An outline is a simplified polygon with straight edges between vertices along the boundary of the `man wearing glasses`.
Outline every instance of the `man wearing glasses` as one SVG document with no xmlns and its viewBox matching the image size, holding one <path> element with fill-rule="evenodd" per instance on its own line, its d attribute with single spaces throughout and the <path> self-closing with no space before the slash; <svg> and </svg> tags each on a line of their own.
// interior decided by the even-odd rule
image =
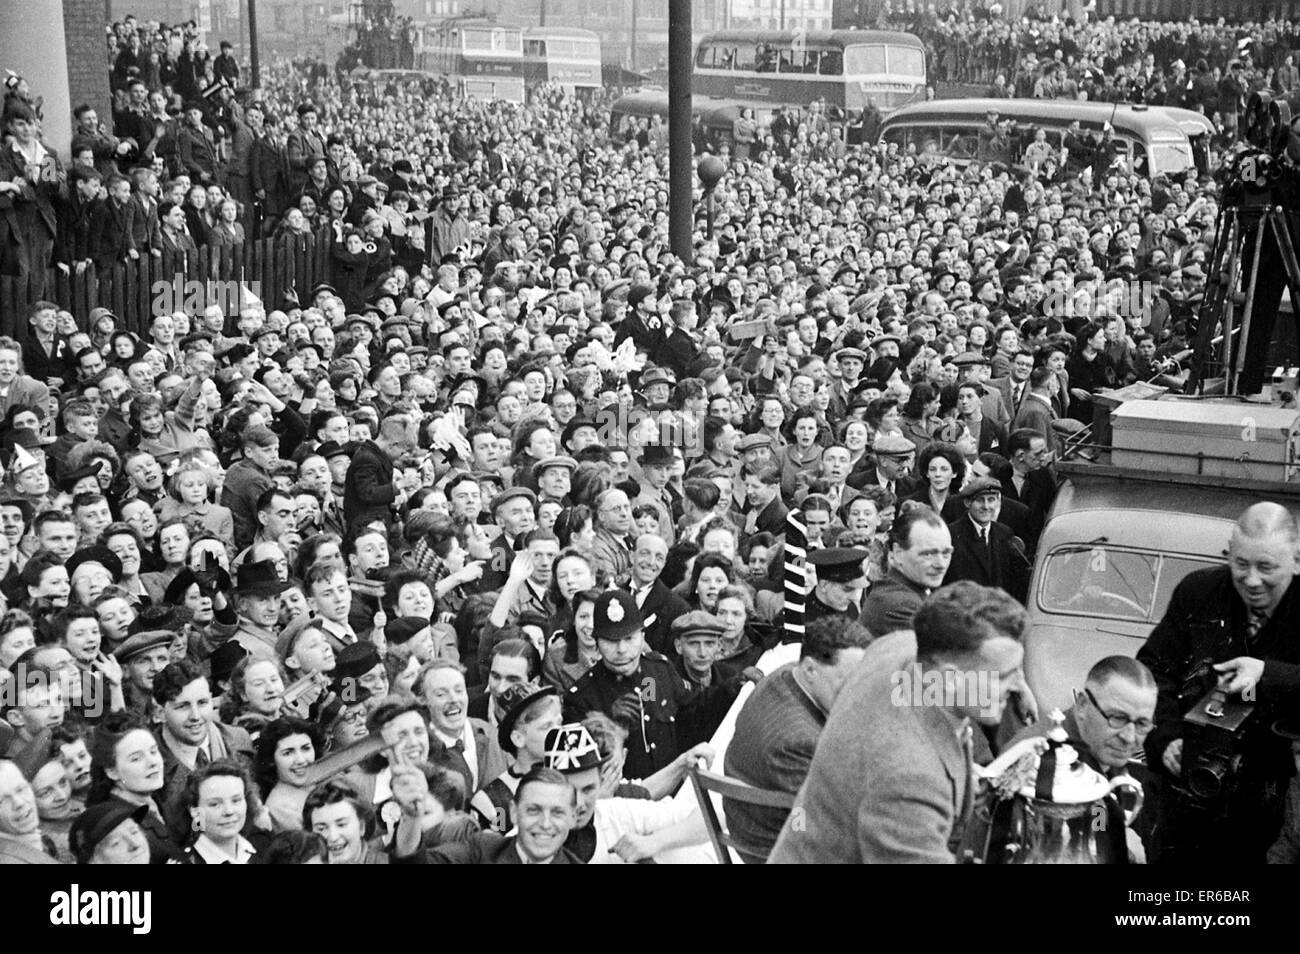
<svg viewBox="0 0 1300 954">
<path fill-rule="evenodd" d="M 1074 705 L 1065 715 L 1063 728 L 1083 762 L 1108 778 L 1127 773 L 1144 786 L 1144 803 L 1133 830 L 1124 825 L 1124 809 L 1114 796 L 1106 798 L 1107 826 L 1097 840 L 1099 863 L 1144 863 L 1157 817 L 1156 778 L 1150 769 L 1138 762 L 1145 740 L 1153 728 L 1158 691 L 1154 677 L 1146 666 L 1130 657 L 1117 655 L 1104 658 L 1091 667 L 1081 691 L 1076 691 Z M 1026 738 L 1046 735 L 1052 724 L 1047 716 L 1021 733 L 1010 744 Z"/>
</svg>

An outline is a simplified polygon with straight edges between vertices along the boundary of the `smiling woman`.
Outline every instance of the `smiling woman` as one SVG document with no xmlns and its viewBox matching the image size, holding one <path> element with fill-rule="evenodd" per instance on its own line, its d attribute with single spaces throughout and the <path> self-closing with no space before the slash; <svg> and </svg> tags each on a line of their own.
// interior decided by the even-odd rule
<svg viewBox="0 0 1300 954">
<path fill-rule="evenodd" d="M 308 770 L 324 750 L 324 740 L 319 728 L 315 724 L 291 717 L 282 717 L 270 723 L 259 736 L 256 766 L 258 782 L 264 794 L 266 807 L 270 815 L 274 831 L 301 830 L 304 809 L 310 789 Z"/>
<path fill-rule="evenodd" d="M 188 812 L 194 841 L 174 863 L 187 864 L 248 864 L 258 852 L 257 846 L 242 833 L 261 805 L 242 764 L 234 760 L 223 759 L 215 761 L 193 773 L 187 781 L 182 801 Z"/>
</svg>

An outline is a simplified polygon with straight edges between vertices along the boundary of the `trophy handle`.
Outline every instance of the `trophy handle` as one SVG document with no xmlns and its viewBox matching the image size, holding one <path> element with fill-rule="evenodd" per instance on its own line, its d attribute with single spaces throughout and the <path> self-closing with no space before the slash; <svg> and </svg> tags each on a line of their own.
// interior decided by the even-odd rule
<svg viewBox="0 0 1300 954">
<path fill-rule="evenodd" d="M 1130 826 L 1140 813 L 1144 803 L 1144 790 L 1142 785 L 1130 775 L 1124 774 L 1111 779 L 1110 790 L 1113 795 L 1119 789 L 1124 788 L 1131 789 L 1134 793 L 1135 801 L 1132 810 L 1124 809 L 1125 825 Z"/>
</svg>

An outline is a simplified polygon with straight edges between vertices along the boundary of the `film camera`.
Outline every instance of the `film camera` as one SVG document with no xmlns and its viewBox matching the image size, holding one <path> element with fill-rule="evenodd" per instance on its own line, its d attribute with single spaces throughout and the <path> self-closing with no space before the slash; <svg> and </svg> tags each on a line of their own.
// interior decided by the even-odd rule
<svg viewBox="0 0 1300 954">
<path fill-rule="evenodd" d="M 1185 685 L 1208 687 L 1183 718 L 1182 783 L 1188 794 L 1201 801 L 1215 802 L 1232 793 L 1239 779 L 1244 762 L 1245 736 L 1258 719 L 1256 705 L 1235 694 L 1230 696 L 1217 687 L 1214 670 L 1208 661 L 1197 668 Z"/>
</svg>

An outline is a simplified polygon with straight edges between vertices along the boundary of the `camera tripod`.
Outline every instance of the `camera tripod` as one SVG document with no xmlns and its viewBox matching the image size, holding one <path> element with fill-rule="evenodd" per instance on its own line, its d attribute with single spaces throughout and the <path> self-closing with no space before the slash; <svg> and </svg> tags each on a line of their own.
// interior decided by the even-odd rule
<svg viewBox="0 0 1300 954">
<path fill-rule="evenodd" d="M 1300 181 L 1296 161 L 1300 155 L 1287 104 L 1261 92 L 1252 94 L 1247 104 L 1242 139 L 1249 146 L 1230 161 L 1204 298 L 1198 311 L 1191 363 L 1185 389 L 1188 395 L 1220 390 L 1220 385 L 1207 386 L 1211 368 L 1222 367 L 1221 394 L 1250 395 L 1262 391 L 1274 324 L 1283 289 L 1289 289 L 1293 306 L 1300 309 L 1300 265 L 1296 259 L 1297 231 L 1300 227 Z"/>
<path fill-rule="evenodd" d="M 1223 370 L 1223 394 L 1256 394 L 1262 387 L 1263 358 L 1269 343 L 1253 344 L 1251 335 L 1261 330 L 1255 319 L 1261 302 L 1260 283 L 1262 264 L 1266 275 L 1281 264 L 1294 307 L 1300 307 L 1300 265 L 1296 258 L 1296 241 L 1289 215 L 1280 205 L 1228 206 L 1220 212 L 1218 236 L 1211 260 L 1211 269 L 1192 344 L 1194 353 L 1185 389 L 1189 395 L 1205 391 L 1208 366 L 1219 363 Z M 1247 368 L 1248 350 L 1261 353 L 1257 369 Z M 1264 327 L 1272 331 L 1271 319 Z"/>
</svg>

